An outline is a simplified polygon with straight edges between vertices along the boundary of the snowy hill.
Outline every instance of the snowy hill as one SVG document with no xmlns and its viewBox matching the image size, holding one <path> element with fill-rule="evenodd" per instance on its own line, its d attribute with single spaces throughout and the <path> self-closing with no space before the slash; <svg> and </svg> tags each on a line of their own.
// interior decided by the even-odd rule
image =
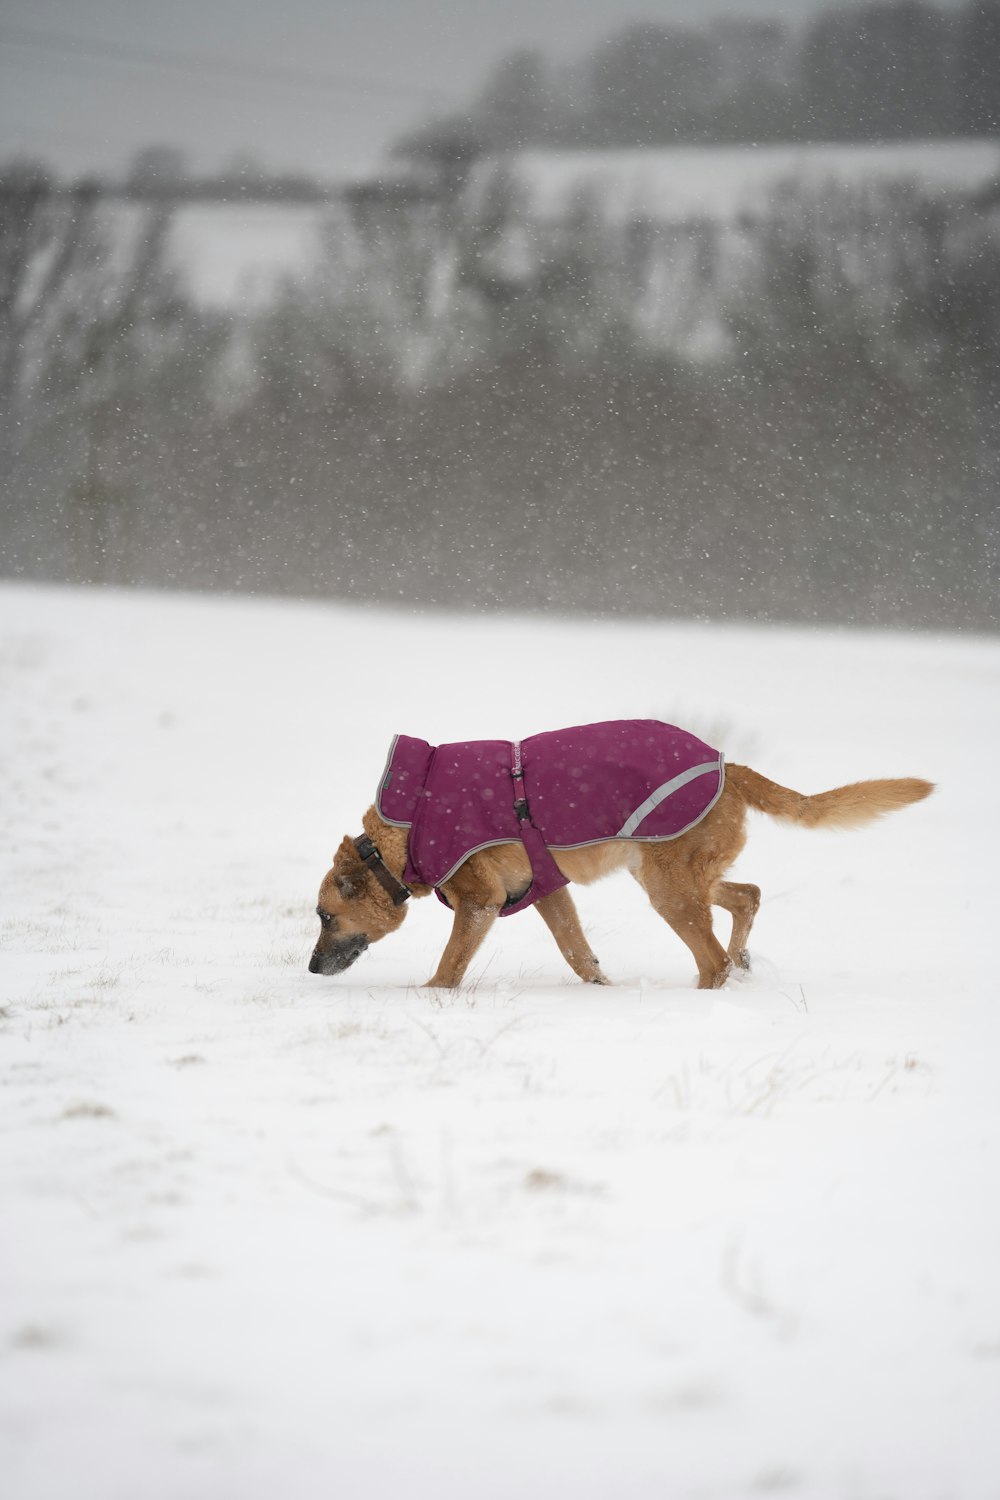
<svg viewBox="0 0 1000 1500">
<path fill-rule="evenodd" d="M 272 301 L 284 283 L 302 282 L 314 274 L 322 258 L 324 229 L 332 220 L 342 218 L 342 210 L 311 204 L 196 204 L 181 204 L 174 212 L 169 244 L 171 264 L 177 269 L 182 286 L 198 305 L 225 307 L 256 307 Z"/>
<path fill-rule="evenodd" d="M 661 224 L 704 222 L 723 225 L 770 212 L 780 194 L 884 193 L 892 188 L 913 187 L 925 200 L 970 198 L 995 185 L 1000 177 L 1000 148 L 995 141 L 958 140 L 864 145 L 821 144 L 572 151 L 527 150 L 500 164 L 508 174 L 521 212 L 529 219 L 547 220 L 567 217 L 584 205 L 594 208 L 605 222 L 619 224 L 640 220 Z M 472 183 L 472 193 L 482 192 L 498 164 L 487 160 Z"/>
<path fill-rule="evenodd" d="M 1000 728 L 999 647 L 990 640 L 733 627 L 649 626 L 398 616 L 334 607 L 3 587 L 0 591 L 0 752 L 3 758 L 0 994 L 0 1474 L 16 1500 L 262 1500 L 290 1496 L 677 1500 L 681 1497 L 996 1497 L 1000 1460 L 1000 1106 L 995 1078 L 1000 1022 L 988 942 L 997 788 L 983 761 Z M 434 739 L 529 732 L 593 718 L 642 715 L 680 721 L 782 782 L 810 792 L 868 775 L 923 775 L 940 782 L 935 798 L 866 831 L 823 836 L 755 820 L 738 872 L 764 887 L 752 978 L 711 996 L 693 991 L 690 957 L 625 876 L 578 894 L 583 921 L 615 986 L 601 991 L 575 982 L 534 912 L 500 922 L 461 993 L 420 990 L 448 931 L 447 912 L 431 899 L 344 977 L 309 976 L 315 888 L 342 833 L 357 832 L 393 730 Z"/>
</svg>

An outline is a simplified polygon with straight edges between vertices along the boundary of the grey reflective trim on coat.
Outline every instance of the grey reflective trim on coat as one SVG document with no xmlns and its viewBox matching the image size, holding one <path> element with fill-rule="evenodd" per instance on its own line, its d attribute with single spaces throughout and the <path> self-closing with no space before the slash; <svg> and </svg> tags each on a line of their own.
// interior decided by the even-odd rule
<svg viewBox="0 0 1000 1500">
<path fill-rule="evenodd" d="M 691 767 L 655 789 L 636 810 L 632 813 L 616 836 L 618 838 L 630 838 L 646 818 L 666 799 L 687 784 L 703 775 L 715 773 L 722 775 L 722 761 L 720 756 L 719 760 Z"/>
<path fill-rule="evenodd" d="M 386 762 L 379 781 L 375 801 L 376 810 L 383 821 L 390 825 L 408 829 L 412 827 L 412 822 L 404 822 L 390 818 L 382 811 L 381 800 L 382 793 L 386 786 L 386 779 L 390 772 L 397 743 L 400 737 L 398 733 L 393 736 Z"/>
<path fill-rule="evenodd" d="M 433 889 L 440 890 L 472 856 L 488 848 L 499 846 L 504 844 L 515 845 L 521 842 L 518 838 L 503 838 L 492 840 L 476 845 L 463 854 L 441 878 L 434 883 Z"/>
</svg>

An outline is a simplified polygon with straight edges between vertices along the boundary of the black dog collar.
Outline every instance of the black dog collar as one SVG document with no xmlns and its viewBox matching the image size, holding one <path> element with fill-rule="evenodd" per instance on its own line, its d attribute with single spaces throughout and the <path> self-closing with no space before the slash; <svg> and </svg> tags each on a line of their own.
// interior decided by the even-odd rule
<svg viewBox="0 0 1000 1500">
<path fill-rule="evenodd" d="M 367 835 L 362 835 L 353 840 L 359 859 L 364 866 L 368 868 L 390 896 L 395 906 L 400 906 L 412 895 L 411 889 L 395 877 L 385 864 L 378 848 Z"/>
</svg>

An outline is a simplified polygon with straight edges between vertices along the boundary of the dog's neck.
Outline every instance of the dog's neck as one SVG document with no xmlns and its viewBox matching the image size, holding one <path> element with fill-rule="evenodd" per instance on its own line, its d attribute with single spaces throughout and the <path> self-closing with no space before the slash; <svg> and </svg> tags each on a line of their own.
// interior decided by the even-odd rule
<svg viewBox="0 0 1000 1500">
<path fill-rule="evenodd" d="M 383 862 L 392 874 L 402 882 L 408 855 L 408 828 L 387 823 L 372 805 L 363 816 L 364 831 L 377 847 Z M 432 887 L 416 883 L 410 886 L 413 897 L 418 898 L 429 894 Z"/>
</svg>

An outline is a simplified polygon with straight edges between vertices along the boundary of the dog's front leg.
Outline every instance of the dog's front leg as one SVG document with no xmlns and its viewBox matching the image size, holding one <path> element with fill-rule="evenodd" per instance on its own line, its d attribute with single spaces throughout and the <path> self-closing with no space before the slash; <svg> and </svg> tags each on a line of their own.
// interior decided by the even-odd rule
<svg viewBox="0 0 1000 1500">
<path fill-rule="evenodd" d="M 555 939 L 564 958 L 579 978 L 585 982 L 608 985 L 608 979 L 602 973 L 599 962 L 591 950 L 582 929 L 574 902 L 566 889 L 562 888 L 536 901 L 536 907 Z"/>
<path fill-rule="evenodd" d="M 498 915 L 499 908 L 494 905 L 487 906 L 465 899 L 455 904 L 453 929 L 434 975 L 427 983 L 428 987 L 455 987 L 460 983 L 472 958 Z"/>
</svg>

